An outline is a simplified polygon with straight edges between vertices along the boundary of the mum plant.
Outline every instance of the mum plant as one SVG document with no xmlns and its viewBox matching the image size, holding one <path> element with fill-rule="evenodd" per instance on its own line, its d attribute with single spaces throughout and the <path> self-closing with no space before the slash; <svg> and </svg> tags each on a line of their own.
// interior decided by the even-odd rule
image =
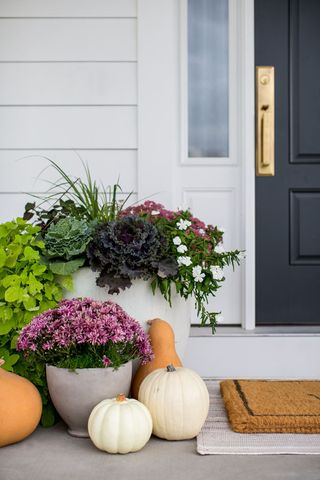
<svg viewBox="0 0 320 480">
<path fill-rule="evenodd" d="M 23 328 L 17 343 L 18 350 L 24 352 L 28 363 L 48 364 L 62 368 L 74 369 L 79 368 L 97 368 L 110 367 L 116 369 L 131 360 L 138 358 L 144 363 L 150 361 L 153 357 L 151 346 L 148 336 L 143 330 L 139 323 L 131 317 L 116 303 L 109 301 L 102 302 L 87 298 L 82 299 L 63 300 L 57 308 L 49 310 L 35 317 L 28 325 Z"/>
</svg>

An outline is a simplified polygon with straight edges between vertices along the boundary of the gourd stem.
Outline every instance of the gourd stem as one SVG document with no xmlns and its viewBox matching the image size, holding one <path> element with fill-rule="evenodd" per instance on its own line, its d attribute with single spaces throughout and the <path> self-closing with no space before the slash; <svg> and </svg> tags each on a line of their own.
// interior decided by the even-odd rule
<svg viewBox="0 0 320 480">
<path fill-rule="evenodd" d="M 118 394 L 116 397 L 116 401 L 121 402 L 125 401 L 126 399 L 126 398 L 125 394 L 121 393 L 123 394 Z"/>
<path fill-rule="evenodd" d="M 166 367 L 167 371 L 168 372 L 172 372 L 176 371 L 176 369 L 173 364 L 171 364 Z"/>
<path fill-rule="evenodd" d="M 0 358 L 0 367 L 5 364 L 5 360 L 2 358 Z"/>
</svg>

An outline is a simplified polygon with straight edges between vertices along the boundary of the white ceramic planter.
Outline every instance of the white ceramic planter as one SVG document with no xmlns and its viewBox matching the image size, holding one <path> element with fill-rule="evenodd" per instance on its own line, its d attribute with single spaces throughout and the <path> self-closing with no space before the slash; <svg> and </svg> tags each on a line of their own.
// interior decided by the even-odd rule
<svg viewBox="0 0 320 480">
<path fill-rule="evenodd" d="M 68 431 L 72 436 L 81 437 L 89 437 L 87 427 L 90 414 L 94 407 L 104 399 L 116 397 L 118 394 L 123 393 L 128 396 L 130 388 L 132 376 L 132 362 L 128 362 L 115 371 L 111 368 L 90 368 L 70 370 L 65 368 L 59 368 L 47 365 L 46 370 L 47 382 L 50 396 L 55 407 L 62 418 L 68 426 Z"/>
<path fill-rule="evenodd" d="M 73 292 L 65 291 L 64 294 L 65 298 L 82 297 L 90 297 L 99 300 L 111 300 L 119 304 L 127 313 L 138 321 L 146 331 L 148 329 L 147 320 L 156 318 L 160 318 L 169 322 L 175 331 L 176 349 L 179 356 L 183 357 L 186 347 L 190 329 L 190 314 L 189 301 L 185 300 L 176 294 L 172 294 L 172 309 L 169 304 L 158 291 L 153 295 L 149 281 L 135 280 L 130 288 L 113 295 L 108 294 L 106 288 L 101 288 L 96 285 L 96 280 L 97 274 L 89 268 L 85 267 L 80 269 L 73 275 L 74 287 Z"/>
</svg>

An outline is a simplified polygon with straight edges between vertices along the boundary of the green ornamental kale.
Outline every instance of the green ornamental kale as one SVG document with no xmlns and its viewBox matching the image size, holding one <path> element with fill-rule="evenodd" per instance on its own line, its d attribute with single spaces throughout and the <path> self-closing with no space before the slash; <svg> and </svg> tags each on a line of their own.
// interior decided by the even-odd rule
<svg viewBox="0 0 320 480">
<path fill-rule="evenodd" d="M 120 289 L 130 287 L 132 279 L 139 278 L 146 280 L 151 278 L 160 272 L 164 275 L 174 275 L 177 271 L 177 263 L 175 259 L 167 256 L 167 241 L 158 228 L 141 217 L 129 216 L 98 226 L 88 247 L 87 252 L 91 269 L 101 272 L 96 282 L 100 287 L 108 286 L 110 294 L 119 293 Z"/>
<path fill-rule="evenodd" d="M 87 246 L 91 238 L 92 230 L 92 226 L 85 220 L 80 220 L 70 216 L 59 220 L 56 224 L 52 224 L 48 229 L 44 238 L 46 251 L 46 256 L 50 261 L 49 266 L 52 271 L 57 274 L 67 275 L 73 273 L 80 267 L 84 265 L 86 259 L 85 252 Z"/>
</svg>

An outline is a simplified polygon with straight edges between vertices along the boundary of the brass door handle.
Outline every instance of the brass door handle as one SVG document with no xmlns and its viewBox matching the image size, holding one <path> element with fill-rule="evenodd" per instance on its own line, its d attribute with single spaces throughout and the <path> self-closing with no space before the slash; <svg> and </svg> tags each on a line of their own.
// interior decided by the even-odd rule
<svg viewBox="0 0 320 480">
<path fill-rule="evenodd" d="M 262 110 L 261 117 L 261 153 L 260 151 L 262 166 L 270 166 L 272 160 L 271 139 L 271 122 L 269 105 L 265 105 L 260 109 Z"/>
<path fill-rule="evenodd" d="M 256 176 L 274 176 L 275 172 L 274 138 L 274 67 L 256 67 Z"/>
</svg>

